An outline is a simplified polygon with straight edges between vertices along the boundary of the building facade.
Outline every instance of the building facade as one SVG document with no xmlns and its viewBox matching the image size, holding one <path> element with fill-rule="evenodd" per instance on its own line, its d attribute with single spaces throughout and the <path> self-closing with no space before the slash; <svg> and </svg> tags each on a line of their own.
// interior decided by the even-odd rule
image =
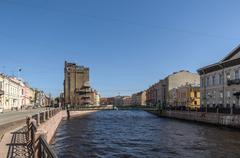
<svg viewBox="0 0 240 158">
<path fill-rule="evenodd" d="M 0 109 L 7 110 L 16 110 L 23 109 L 29 106 L 34 106 L 32 105 L 37 104 L 40 106 L 45 106 L 47 105 L 47 101 L 43 98 L 46 96 L 43 91 L 38 91 L 30 87 L 27 83 L 20 79 L 18 79 L 15 77 L 11 77 L 4 74 L 0 74 Z"/>
<path fill-rule="evenodd" d="M 90 94 L 91 103 L 89 104 L 96 106 L 100 106 L 100 95 L 97 91 L 92 89 L 91 93 Z"/>
<path fill-rule="evenodd" d="M 200 84 L 200 76 L 196 73 L 192 73 L 188 71 L 184 70 L 182 70 L 178 72 L 175 72 L 172 74 L 166 77 L 165 79 L 161 80 L 153 85 L 148 89 L 146 91 L 146 99 L 147 105 L 158 105 L 169 106 L 173 104 L 174 104 L 173 101 L 175 99 L 176 95 L 174 97 L 174 93 L 176 93 L 176 90 L 177 88 L 183 86 L 187 84 Z"/>
<path fill-rule="evenodd" d="M 174 73 L 165 78 L 164 84 L 165 88 L 165 94 L 163 93 L 159 96 L 160 98 L 160 102 L 166 102 L 167 105 L 170 105 L 171 103 L 171 99 L 169 93 L 171 91 L 187 84 L 192 85 L 196 85 L 200 84 L 200 76 L 196 73 L 192 73 L 188 71 L 184 70 L 180 70 L 182 71 L 176 72 Z M 166 100 L 161 100 L 161 99 L 165 99 Z M 163 95 L 165 96 L 160 96 Z"/>
<path fill-rule="evenodd" d="M 7 76 L 3 74 L 0 74 L 0 108 L 4 110 L 11 110 L 15 109 L 17 110 L 22 108 L 23 104 L 22 105 L 23 89 L 23 85 L 19 84 L 22 82 L 18 81 L 17 81 L 13 78 Z"/>
<path fill-rule="evenodd" d="M 186 84 L 186 85 L 176 88 L 175 88 L 170 91 L 169 92 L 169 106 L 172 107 L 181 107 L 187 108 L 192 110 L 195 109 L 199 109 L 200 107 L 200 85 L 196 85 Z"/>
<path fill-rule="evenodd" d="M 114 105 L 115 98 L 114 97 L 111 97 L 107 98 L 100 98 L 100 105 Z"/>
<path fill-rule="evenodd" d="M 240 45 L 233 50 L 224 58 L 220 61 L 216 63 L 199 69 L 198 72 L 200 74 L 201 78 L 201 89 L 200 87 L 201 95 L 201 106 L 205 108 L 207 107 L 210 108 L 217 108 L 238 109 L 240 108 L 240 73 Z"/>
<path fill-rule="evenodd" d="M 30 87 L 29 89 L 28 96 L 29 94 L 30 104 L 31 105 L 33 106 L 36 102 L 36 97 L 35 93 L 36 93 L 35 89 Z"/>
<path fill-rule="evenodd" d="M 156 105 L 157 103 L 157 91 L 158 93 L 157 85 L 158 83 L 155 84 L 149 87 L 146 91 L 146 104 L 152 106 L 152 105 Z"/>
<path fill-rule="evenodd" d="M 89 68 L 87 68 L 83 66 L 79 66 L 74 63 L 69 63 L 65 61 L 64 76 L 64 96 L 65 104 L 78 105 L 87 105 L 91 104 L 91 95 L 92 91 L 90 87 L 89 80 Z"/>
<path fill-rule="evenodd" d="M 132 105 L 145 106 L 146 104 L 146 91 L 142 91 L 137 93 L 136 93 L 132 95 L 132 104 L 131 102 Z"/>
<path fill-rule="evenodd" d="M 129 96 L 125 96 L 121 99 L 123 100 L 122 103 L 123 101 L 123 106 L 130 106 L 132 102 L 132 98 Z"/>
</svg>

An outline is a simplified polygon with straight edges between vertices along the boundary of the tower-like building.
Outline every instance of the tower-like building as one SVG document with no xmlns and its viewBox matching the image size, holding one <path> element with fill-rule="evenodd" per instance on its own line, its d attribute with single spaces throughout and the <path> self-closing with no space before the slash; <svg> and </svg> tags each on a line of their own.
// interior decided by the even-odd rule
<svg viewBox="0 0 240 158">
<path fill-rule="evenodd" d="M 92 104 L 91 101 L 91 97 L 92 89 L 90 88 L 89 79 L 89 68 L 82 66 L 78 66 L 77 64 L 73 63 L 69 63 L 66 61 L 65 60 L 64 77 L 64 98 L 65 104 L 70 104 L 74 106 L 77 105 L 88 105 Z"/>
</svg>

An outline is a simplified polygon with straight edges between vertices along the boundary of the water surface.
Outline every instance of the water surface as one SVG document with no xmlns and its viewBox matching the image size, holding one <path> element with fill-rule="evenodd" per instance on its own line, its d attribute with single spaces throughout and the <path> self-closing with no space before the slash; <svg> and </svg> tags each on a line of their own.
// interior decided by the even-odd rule
<svg viewBox="0 0 240 158">
<path fill-rule="evenodd" d="M 189 158 L 240 158 L 240 132 L 232 129 L 222 129 L 211 126 L 180 121 L 160 118 L 143 111 L 128 111 L 120 110 L 118 111 L 100 111 L 83 117 L 73 118 L 62 122 L 56 133 L 56 137 L 53 143 L 54 150 L 60 158 L 110 158 Z"/>
</svg>

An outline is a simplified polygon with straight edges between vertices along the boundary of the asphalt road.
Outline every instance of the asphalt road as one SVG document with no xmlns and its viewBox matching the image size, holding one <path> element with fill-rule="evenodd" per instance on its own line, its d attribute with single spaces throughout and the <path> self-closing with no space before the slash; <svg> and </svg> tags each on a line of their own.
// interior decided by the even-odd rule
<svg viewBox="0 0 240 158">
<path fill-rule="evenodd" d="M 36 114 L 42 111 L 46 110 L 46 108 L 40 108 L 38 109 L 34 109 L 19 111 L 13 111 L 4 113 L 0 113 L 0 129 L 1 127 L 1 126 L 6 124 L 14 122 L 25 119 L 27 116 Z"/>
</svg>

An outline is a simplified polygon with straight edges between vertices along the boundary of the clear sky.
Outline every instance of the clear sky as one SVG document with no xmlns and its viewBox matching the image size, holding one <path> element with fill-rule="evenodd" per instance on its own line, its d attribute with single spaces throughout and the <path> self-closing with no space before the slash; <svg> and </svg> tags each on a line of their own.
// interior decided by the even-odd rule
<svg viewBox="0 0 240 158">
<path fill-rule="evenodd" d="M 18 0 L 0 0 L 0 70 L 10 75 L 17 74 L 18 67 L 22 68 L 22 72 L 20 75 L 34 87 L 42 89 L 47 92 L 51 92 L 56 97 L 63 88 L 63 75 L 64 61 L 66 60 L 90 67 L 90 78 L 92 87 L 100 91 L 102 96 L 127 95 L 147 88 L 151 85 L 172 72 L 184 69 L 194 72 L 201 67 L 216 62 L 225 56 L 230 51 L 239 44 L 240 38 L 240 26 L 239 13 L 240 0 L 83 0 L 44 0 L 38 1 L 26 0 L 22 1 Z"/>
</svg>

